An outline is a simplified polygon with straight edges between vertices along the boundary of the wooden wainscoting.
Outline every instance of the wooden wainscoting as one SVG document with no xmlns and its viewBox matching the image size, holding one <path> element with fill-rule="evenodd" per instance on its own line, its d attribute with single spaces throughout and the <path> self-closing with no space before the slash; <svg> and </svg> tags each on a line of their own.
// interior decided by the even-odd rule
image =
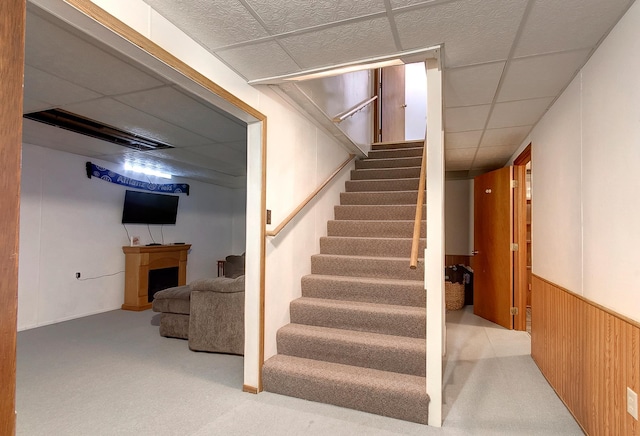
<svg viewBox="0 0 640 436">
<path fill-rule="evenodd" d="M 628 387 L 640 394 L 640 323 L 628 319 L 534 275 L 532 295 L 532 357 L 544 375 L 588 435 L 640 435 L 640 424 L 626 410 L 626 391 Z"/>
</svg>

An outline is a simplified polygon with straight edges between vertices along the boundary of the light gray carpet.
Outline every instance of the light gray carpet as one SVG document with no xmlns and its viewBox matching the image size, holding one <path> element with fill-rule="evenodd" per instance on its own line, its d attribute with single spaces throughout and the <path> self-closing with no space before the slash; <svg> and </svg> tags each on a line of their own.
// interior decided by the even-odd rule
<svg viewBox="0 0 640 436">
<path fill-rule="evenodd" d="M 18 333 L 17 435 L 45 435 L 197 435 L 436 435 L 582 435 L 574 420 L 546 382 L 529 356 L 530 338 L 526 333 L 506 330 L 473 315 L 471 306 L 463 310 L 448 313 L 447 356 L 445 371 L 444 427 L 439 429 L 362 412 L 268 393 L 254 395 L 241 392 L 243 358 L 237 356 L 189 352 L 186 341 L 160 337 L 152 321 L 155 314 L 150 311 L 140 312 L 114 311 Z"/>
</svg>

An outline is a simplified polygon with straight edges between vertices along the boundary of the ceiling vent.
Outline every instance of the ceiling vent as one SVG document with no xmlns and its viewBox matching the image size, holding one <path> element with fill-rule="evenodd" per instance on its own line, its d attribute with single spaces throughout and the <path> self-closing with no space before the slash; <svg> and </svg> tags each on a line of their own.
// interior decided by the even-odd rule
<svg viewBox="0 0 640 436">
<path fill-rule="evenodd" d="M 132 149 L 140 151 L 148 151 L 162 149 L 175 148 L 171 145 L 125 131 L 73 113 L 58 109 L 52 109 L 43 111 L 25 114 L 24 118 L 30 119 L 81 134 L 120 145 Z"/>
</svg>

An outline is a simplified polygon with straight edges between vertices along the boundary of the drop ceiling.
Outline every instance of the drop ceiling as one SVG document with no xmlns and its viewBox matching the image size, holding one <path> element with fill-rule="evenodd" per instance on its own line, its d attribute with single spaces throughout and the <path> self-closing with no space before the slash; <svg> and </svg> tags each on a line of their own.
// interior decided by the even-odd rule
<svg viewBox="0 0 640 436">
<path fill-rule="evenodd" d="M 446 169 L 450 177 L 465 178 L 503 166 L 634 0 L 313 0 L 143 0 L 249 82 L 380 56 L 387 56 L 443 44 Z M 25 113 L 57 107 L 175 145 L 174 149 L 139 152 L 77 135 L 25 119 L 25 142 L 49 146 L 119 164 L 132 160 L 160 166 L 176 175 L 230 187 L 244 187 L 246 172 L 246 129 L 243 123 L 153 72 L 29 6 L 28 10 L 25 76 Z"/>
<path fill-rule="evenodd" d="M 174 148 L 149 151 L 134 150 L 24 118 L 23 141 L 113 163 L 113 170 L 123 172 L 124 162 L 158 168 L 177 176 L 233 188 L 243 188 L 246 184 L 246 124 L 190 93 L 159 75 L 96 41 L 91 40 L 71 27 L 43 13 L 33 6 L 28 6 L 25 57 L 25 84 L 23 113 L 28 113 L 56 108 L 71 112 L 129 132 L 172 145 Z"/>
<path fill-rule="evenodd" d="M 333 0 L 143 0 L 150 6 L 250 82 L 288 74 L 443 44 L 446 168 L 450 175 L 463 178 L 503 166 L 542 116 L 583 65 L 600 42 L 634 1 L 627 0 Z"/>
</svg>

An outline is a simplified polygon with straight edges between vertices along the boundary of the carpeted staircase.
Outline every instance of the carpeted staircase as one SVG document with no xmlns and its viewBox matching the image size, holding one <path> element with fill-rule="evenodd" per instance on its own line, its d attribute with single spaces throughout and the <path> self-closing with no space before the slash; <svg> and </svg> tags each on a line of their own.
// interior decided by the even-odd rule
<svg viewBox="0 0 640 436">
<path fill-rule="evenodd" d="M 357 161 L 339 205 L 335 207 L 335 220 L 328 222 L 328 236 L 320 239 L 320 254 L 312 256 L 311 274 L 302 278 L 302 297 L 290 304 L 290 323 L 277 332 L 277 355 L 266 361 L 263 368 L 263 386 L 267 391 L 340 406 L 410 421 L 426 424 L 429 398 L 426 393 L 425 368 L 425 312 L 424 265 L 421 258 L 417 269 L 410 269 L 409 264 L 423 144 L 419 142 L 374 145 L 368 159 Z M 425 221 L 422 222 L 420 254 L 424 251 Z"/>
</svg>

